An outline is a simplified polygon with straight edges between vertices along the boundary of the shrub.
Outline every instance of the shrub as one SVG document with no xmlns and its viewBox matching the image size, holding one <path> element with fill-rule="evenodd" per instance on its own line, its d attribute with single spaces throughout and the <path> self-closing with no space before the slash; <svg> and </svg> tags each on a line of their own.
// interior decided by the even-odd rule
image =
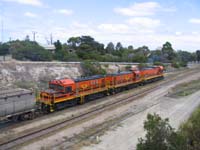
<svg viewBox="0 0 200 150">
<path fill-rule="evenodd" d="M 163 66 L 165 65 L 161 62 L 157 62 L 159 61 L 155 62 L 154 61 L 153 65 L 162 66 Z"/>
<path fill-rule="evenodd" d="M 173 61 L 171 65 L 172 67 L 176 68 L 180 68 L 180 66 L 179 62 Z"/>
<path fill-rule="evenodd" d="M 138 66 L 139 70 L 140 69 L 144 68 L 148 66 L 146 63 L 140 63 Z"/>
<path fill-rule="evenodd" d="M 98 74 L 105 75 L 106 74 L 106 70 L 102 69 L 101 65 L 97 62 L 93 62 L 89 60 L 87 60 L 83 62 L 82 61 L 81 65 L 83 69 L 84 74 L 85 76 L 100 75 Z"/>
</svg>

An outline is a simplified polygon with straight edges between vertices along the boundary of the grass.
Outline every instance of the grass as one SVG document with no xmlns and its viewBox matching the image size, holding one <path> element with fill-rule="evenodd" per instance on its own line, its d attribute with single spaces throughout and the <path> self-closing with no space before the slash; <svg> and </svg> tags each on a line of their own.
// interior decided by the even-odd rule
<svg viewBox="0 0 200 150">
<path fill-rule="evenodd" d="M 176 98 L 187 96 L 192 94 L 200 90 L 200 79 L 196 80 L 192 80 L 192 81 L 180 84 L 171 89 L 171 90 L 168 95 L 169 97 Z"/>
</svg>

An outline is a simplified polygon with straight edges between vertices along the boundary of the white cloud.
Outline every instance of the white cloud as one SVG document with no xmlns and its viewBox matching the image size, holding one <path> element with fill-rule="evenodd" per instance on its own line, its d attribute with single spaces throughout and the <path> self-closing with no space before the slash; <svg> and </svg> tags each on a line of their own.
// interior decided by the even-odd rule
<svg viewBox="0 0 200 150">
<path fill-rule="evenodd" d="M 200 35 L 200 32 L 196 31 L 193 31 L 192 34 L 195 35 Z"/>
<path fill-rule="evenodd" d="M 26 12 L 25 11 L 24 16 L 34 18 L 38 17 L 36 16 L 38 15 L 30 12 Z"/>
<path fill-rule="evenodd" d="M 43 2 L 42 4 L 41 0 L 2 0 L 8 2 L 13 2 L 26 5 L 39 6 L 43 6 Z"/>
<path fill-rule="evenodd" d="M 99 24 L 97 28 L 103 31 L 115 33 L 123 33 L 128 31 L 129 27 L 127 25 L 123 24 L 100 24 L 100 26 Z"/>
<path fill-rule="evenodd" d="M 69 9 L 57 9 L 59 10 L 55 10 L 54 12 L 59 13 L 64 15 L 69 16 L 73 14 L 73 11 Z"/>
<path fill-rule="evenodd" d="M 177 31 L 176 33 L 175 31 L 175 35 L 179 36 L 182 35 L 182 32 Z"/>
<path fill-rule="evenodd" d="M 88 24 L 80 23 L 76 21 L 74 21 L 71 26 L 73 28 L 88 28 L 90 26 Z"/>
<path fill-rule="evenodd" d="M 157 10 L 161 7 L 158 3 L 154 2 L 145 2 L 141 3 L 135 3 L 129 7 L 125 8 L 116 8 L 113 10 L 117 13 L 122 14 L 120 15 L 131 16 L 150 16 L 154 15 Z"/>
<path fill-rule="evenodd" d="M 176 10 L 176 8 L 174 7 L 170 7 L 166 8 L 162 7 L 159 3 L 155 2 L 143 2 L 141 3 L 135 3 L 131 5 L 128 7 L 122 7 L 114 8 L 114 12 L 115 12 L 122 15 L 129 16 L 138 16 L 136 17 L 143 16 L 152 16 L 156 14 L 156 12 L 175 12 Z"/>
<path fill-rule="evenodd" d="M 156 28 L 161 25 L 160 20 L 156 19 L 152 19 L 147 17 L 134 17 L 136 18 L 131 18 L 128 20 L 127 21 L 130 25 L 140 28 L 140 29 L 145 28 L 147 29 L 148 27 L 148 29 L 153 28 L 151 29 Z"/>
<path fill-rule="evenodd" d="M 200 24 L 200 18 L 192 18 L 188 21 L 191 23 L 196 24 Z"/>
</svg>

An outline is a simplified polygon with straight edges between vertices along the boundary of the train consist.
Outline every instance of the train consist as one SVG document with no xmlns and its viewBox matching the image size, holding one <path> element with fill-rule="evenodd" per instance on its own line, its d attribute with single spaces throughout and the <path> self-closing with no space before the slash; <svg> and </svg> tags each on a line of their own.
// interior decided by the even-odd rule
<svg viewBox="0 0 200 150">
<path fill-rule="evenodd" d="M 73 105 L 82 104 L 87 101 L 108 95 L 114 94 L 128 89 L 156 81 L 163 79 L 164 75 L 162 66 L 156 66 L 144 68 L 140 70 L 136 69 L 126 72 L 121 72 L 113 74 L 101 75 L 97 75 L 89 77 L 74 79 L 65 79 L 53 80 L 49 82 L 49 88 L 45 90 L 40 92 L 39 98 L 35 99 L 33 92 L 26 90 L 19 89 L 13 92 L 5 91 L 0 94 L 0 119 L 5 118 L 17 120 L 18 119 L 29 119 L 33 118 L 35 113 L 42 112 L 53 112 Z"/>
<path fill-rule="evenodd" d="M 85 78 L 73 79 L 67 79 L 53 80 L 49 82 L 49 89 L 45 90 L 40 93 L 40 97 L 38 101 L 41 105 L 41 109 L 50 112 L 57 111 L 55 110 L 61 109 L 70 105 L 82 104 L 86 101 L 107 95 L 113 94 L 117 92 L 118 92 L 141 85 L 163 79 L 163 67 L 161 66 L 156 66 L 154 67 L 150 67 L 144 68 L 140 70 L 134 70 L 126 72 L 122 72 L 113 74 L 109 74 L 104 76 L 102 75 L 98 75 Z"/>
</svg>

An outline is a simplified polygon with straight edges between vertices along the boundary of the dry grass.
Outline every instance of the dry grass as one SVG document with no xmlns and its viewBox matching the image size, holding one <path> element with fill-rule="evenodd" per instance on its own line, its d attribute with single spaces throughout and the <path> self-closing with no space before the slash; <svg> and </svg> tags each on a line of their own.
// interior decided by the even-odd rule
<svg viewBox="0 0 200 150">
<path fill-rule="evenodd" d="M 174 98 L 177 98 L 190 95 L 200 90 L 200 79 L 196 80 L 195 80 L 188 82 L 180 84 L 171 89 L 171 90 L 167 96 Z"/>
</svg>

